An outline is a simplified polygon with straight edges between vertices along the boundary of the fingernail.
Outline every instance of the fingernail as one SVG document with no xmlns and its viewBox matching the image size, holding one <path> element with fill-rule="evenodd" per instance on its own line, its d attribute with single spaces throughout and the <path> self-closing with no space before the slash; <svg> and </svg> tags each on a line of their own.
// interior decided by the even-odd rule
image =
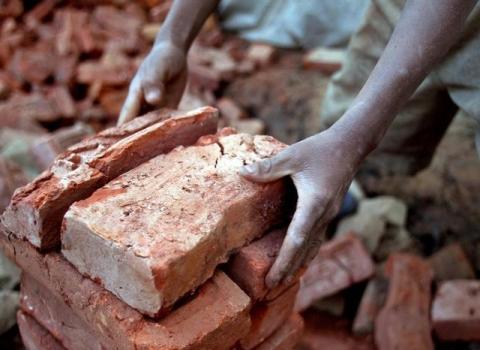
<svg viewBox="0 0 480 350">
<path fill-rule="evenodd" d="M 241 175 L 251 175 L 255 173 L 255 166 L 253 165 L 247 165 L 242 167 L 241 167 L 239 172 L 240 172 Z"/>
</svg>

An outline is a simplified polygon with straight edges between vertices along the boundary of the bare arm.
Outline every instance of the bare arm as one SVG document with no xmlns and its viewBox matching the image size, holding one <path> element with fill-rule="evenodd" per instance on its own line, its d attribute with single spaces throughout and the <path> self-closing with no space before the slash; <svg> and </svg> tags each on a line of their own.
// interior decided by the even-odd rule
<svg viewBox="0 0 480 350">
<path fill-rule="evenodd" d="M 343 197 L 361 162 L 379 143 L 395 116 L 432 68 L 456 41 L 464 26 L 467 17 L 476 3 L 474 0 L 408 0 L 398 23 L 386 48 L 369 78 L 349 109 L 330 129 L 290 146 L 275 157 L 243 168 L 242 174 L 253 181 L 264 182 L 272 181 L 287 175 L 291 176 L 297 189 L 298 197 L 297 208 L 278 257 L 267 277 L 267 285 L 274 286 L 283 279 L 294 274 L 296 270 L 315 256 L 322 241 L 324 232 L 329 221 L 336 215 Z"/>
<path fill-rule="evenodd" d="M 186 56 L 191 45 L 205 21 L 218 4 L 219 0 L 175 0 L 170 11 L 157 36 L 151 51 L 142 63 L 132 81 L 130 85 L 128 94 L 123 106 L 119 117 L 118 124 L 122 124 L 134 118 L 139 114 L 142 104 L 146 103 L 155 107 L 168 107 L 175 108 L 179 103 L 186 85 L 187 73 Z"/>
</svg>

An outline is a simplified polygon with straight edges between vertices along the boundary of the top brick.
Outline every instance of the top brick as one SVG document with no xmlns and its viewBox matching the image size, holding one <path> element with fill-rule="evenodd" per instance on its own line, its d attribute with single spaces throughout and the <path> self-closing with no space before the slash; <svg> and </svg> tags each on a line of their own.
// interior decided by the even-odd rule
<svg viewBox="0 0 480 350">
<path fill-rule="evenodd" d="M 258 184 L 243 179 L 237 172 L 241 166 L 273 155 L 286 146 L 271 137 L 237 134 L 233 135 L 203 138 L 195 147 L 179 147 L 167 154 L 161 155 L 122 175 L 97 191 L 89 198 L 73 205 L 65 215 L 62 243 L 62 253 L 80 272 L 97 280 L 126 303 L 143 313 L 153 317 L 157 316 L 182 296 L 199 286 L 212 275 L 216 266 L 227 260 L 229 253 L 243 246 L 283 219 L 285 187 L 284 180 L 266 184 Z"/>
<path fill-rule="evenodd" d="M 76 201 L 86 198 L 110 180 L 159 154 L 167 152 L 179 145 L 191 145 L 201 136 L 216 131 L 218 115 L 216 108 L 203 107 L 187 113 L 168 110 L 162 110 L 150 113 L 121 126 L 108 129 L 71 147 L 57 158 L 51 167 L 29 184 L 20 188 L 15 192 L 9 205 L 2 217 L 2 223 L 8 231 L 21 238 L 26 238 L 34 245 L 43 250 L 57 247 L 60 242 L 60 228 L 63 217 L 70 205 Z"/>
</svg>

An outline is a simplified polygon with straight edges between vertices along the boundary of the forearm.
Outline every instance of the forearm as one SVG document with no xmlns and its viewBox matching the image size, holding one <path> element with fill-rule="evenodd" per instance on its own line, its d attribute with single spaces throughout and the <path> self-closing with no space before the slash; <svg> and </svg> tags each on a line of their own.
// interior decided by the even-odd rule
<svg viewBox="0 0 480 350">
<path fill-rule="evenodd" d="M 332 128 L 343 134 L 356 148 L 359 154 L 364 157 L 377 146 L 389 126 L 399 111 L 433 67 L 446 53 L 459 37 L 468 16 L 476 2 L 475 0 L 408 0 L 403 11 L 400 19 L 382 55 L 367 81 L 346 113 Z"/>
<path fill-rule="evenodd" d="M 167 40 L 171 42 L 176 46 L 186 52 L 190 47 L 194 39 L 197 35 L 209 15 L 214 11 L 220 0 L 175 0 L 170 11 L 157 36 L 155 43 Z"/>
</svg>

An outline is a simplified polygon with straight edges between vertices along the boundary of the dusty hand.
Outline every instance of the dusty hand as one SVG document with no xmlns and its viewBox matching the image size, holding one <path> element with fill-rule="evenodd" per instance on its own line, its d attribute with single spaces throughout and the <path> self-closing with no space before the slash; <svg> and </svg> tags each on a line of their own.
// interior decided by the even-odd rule
<svg viewBox="0 0 480 350">
<path fill-rule="evenodd" d="M 165 107 L 176 108 L 183 94 L 185 88 L 187 76 L 186 53 L 179 48 L 168 42 L 158 42 L 152 49 L 140 66 L 130 85 L 128 94 L 121 111 L 118 121 L 118 126 L 137 117 L 140 112 L 142 106 L 145 102 L 152 107 Z"/>
<path fill-rule="evenodd" d="M 317 253 L 324 236 L 326 226 L 339 210 L 344 195 L 353 178 L 361 159 L 354 147 L 333 131 L 329 130 L 292 145 L 273 157 L 242 168 L 241 174 L 252 181 L 259 182 L 270 182 L 285 176 L 290 175 L 297 189 L 298 199 L 296 211 L 291 222 L 279 254 L 266 279 L 267 285 L 272 288 L 283 280 L 293 276 L 298 269 L 308 263 Z"/>
</svg>

